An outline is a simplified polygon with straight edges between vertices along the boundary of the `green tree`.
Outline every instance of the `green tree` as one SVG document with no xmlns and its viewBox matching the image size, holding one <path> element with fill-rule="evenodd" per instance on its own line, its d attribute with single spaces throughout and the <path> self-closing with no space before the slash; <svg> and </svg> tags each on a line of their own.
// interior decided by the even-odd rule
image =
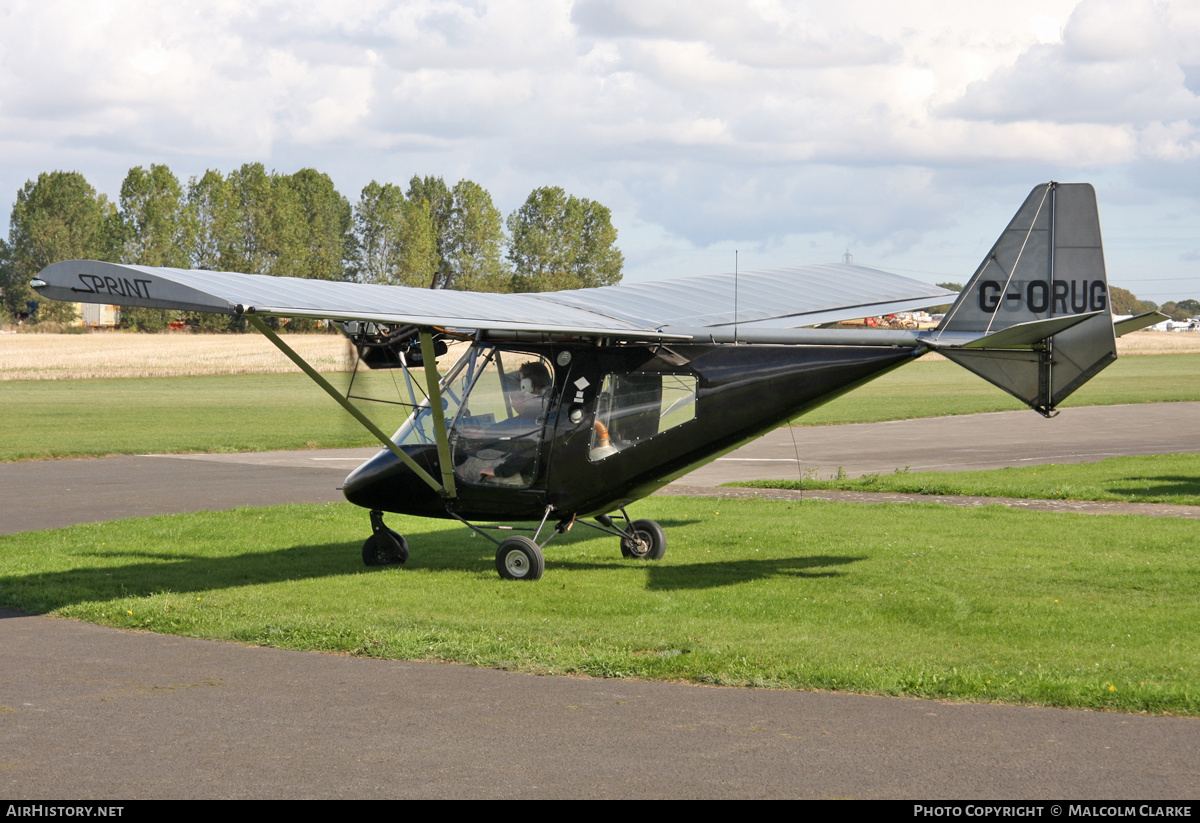
<svg viewBox="0 0 1200 823">
<path fill-rule="evenodd" d="M 455 274 L 451 264 L 453 242 L 450 233 L 454 207 L 453 194 L 441 177 L 424 177 L 414 176 L 410 181 L 407 195 L 410 210 L 408 220 L 412 222 L 414 232 L 423 231 L 419 227 L 428 224 L 428 230 L 434 245 L 435 266 L 426 285 L 430 288 L 449 288 Z M 418 233 L 413 240 L 424 246 L 425 239 Z"/>
<path fill-rule="evenodd" d="M 337 191 L 328 175 L 310 168 L 276 178 L 275 209 L 277 251 L 282 258 L 277 264 L 279 274 L 312 279 L 343 280 L 353 278 L 352 263 L 354 257 L 353 216 L 349 202 Z"/>
<path fill-rule="evenodd" d="M 439 265 L 435 231 L 427 200 L 414 202 L 406 198 L 401 190 L 393 184 L 380 184 L 372 180 L 363 190 L 354 211 L 358 275 L 365 282 L 425 288 L 435 281 Z"/>
<path fill-rule="evenodd" d="M 1142 308 L 1141 302 L 1131 291 L 1118 287 L 1109 287 L 1112 314 L 1131 315 L 1138 314 L 1146 310 Z"/>
<path fill-rule="evenodd" d="M 434 288 L 441 280 L 441 258 L 438 251 L 438 230 L 434 215 L 427 201 L 406 200 L 403 206 L 404 227 L 401 239 L 401 250 L 400 273 L 405 279 L 405 285 Z"/>
<path fill-rule="evenodd" d="M 356 255 L 355 268 L 358 279 L 368 283 L 397 283 L 401 270 L 405 199 L 402 190 L 393 184 L 380 184 L 372 180 L 363 189 L 354 210 L 355 251 Z"/>
<path fill-rule="evenodd" d="M 234 206 L 232 188 L 220 171 L 208 170 L 199 179 L 192 177 L 189 182 L 187 194 L 187 204 L 193 225 L 191 267 L 198 269 L 220 271 L 232 270 L 236 264 L 234 260 L 236 241 L 237 220 Z"/>
<path fill-rule="evenodd" d="M 1184 321 L 1189 319 L 1197 313 L 1193 308 L 1196 301 L 1192 300 L 1185 300 L 1181 301 L 1169 301 L 1161 305 L 1158 310 L 1173 320 L 1178 321 Z"/>
<path fill-rule="evenodd" d="M 26 302 L 39 299 L 27 284 L 41 269 L 55 262 L 74 259 L 116 260 L 121 233 L 116 208 L 102 195 L 98 195 L 81 173 L 56 171 L 40 174 L 37 181 L 29 181 L 19 190 L 11 215 L 3 285 L 5 303 L 10 311 L 24 311 Z M 76 316 L 76 305 L 57 301 L 39 301 L 38 319 L 69 322 Z"/>
<path fill-rule="evenodd" d="M 179 179 L 164 165 L 151 165 L 149 170 L 139 167 L 131 169 L 122 184 L 119 201 L 122 231 L 120 257 L 121 262 L 141 265 L 187 268 L 191 261 L 194 222 Z M 158 331 L 166 328 L 171 319 L 171 313 L 163 310 L 133 307 L 121 307 L 122 324 L 143 331 Z"/>
<path fill-rule="evenodd" d="M 510 235 L 508 257 L 514 266 L 513 291 L 537 291 L 581 288 L 617 284 L 622 276 L 623 256 L 616 245 L 617 232 L 611 223 L 611 211 L 597 202 L 569 196 L 560 187 L 543 187 L 533 191 L 520 209 L 510 214 L 507 224 Z"/>
<path fill-rule="evenodd" d="M 505 291 L 510 287 L 511 275 L 502 262 L 502 249 L 504 238 L 501 213 L 495 207 L 487 190 L 475 183 L 465 179 L 456 184 L 452 192 L 453 206 L 448 228 L 448 262 L 451 275 L 441 283 L 441 287 L 474 291 Z"/>
<path fill-rule="evenodd" d="M 9 305 L 7 297 L 9 290 L 13 287 L 9 284 L 13 279 L 13 266 L 12 251 L 6 240 L 0 237 L 0 306 L 3 306 L 3 313 L 0 317 L 0 325 L 16 314 L 14 307 Z"/>
<path fill-rule="evenodd" d="M 280 214 L 291 210 L 276 201 L 277 188 L 261 163 L 244 165 L 227 176 L 233 221 L 230 237 L 232 244 L 229 258 L 230 270 L 245 273 L 276 274 L 276 264 L 282 254 L 286 260 L 290 255 L 287 219 L 297 214 Z"/>
<path fill-rule="evenodd" d="M 192 258 L 193 223 L 183 189 L 178 179 L 167 166 L 154 164 L 148 169 L 137 167 L 130 170 L 121 187 L 119 202 L 122 230 L 121 262 L 143 265 L 187 268 Z"/>
</svg>

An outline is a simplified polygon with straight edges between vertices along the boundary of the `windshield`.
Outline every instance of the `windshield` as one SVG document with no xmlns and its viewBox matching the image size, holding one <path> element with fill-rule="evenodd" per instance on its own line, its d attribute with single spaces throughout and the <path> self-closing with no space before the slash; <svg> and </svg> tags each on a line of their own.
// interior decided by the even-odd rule
<svg viewBox="0 0 1200 823">
<path fill-rule="evenodd" d="M 482 426 L 506 425 L 520 430 L 525 437 L 539 431 L 552 379 L 549 364 L 540 356 L 524 352 L 502 351 L 492 344 L 474 344 L 445 374 L 439 383 L 446 426 L 453 430 L 470 429 Z M 428 396 L 417 407 L 392 438 L 399 445 L 436 445 L 432 411 Z"/>
<path fill-rule="evenodd" d="M 444 416 L 448 425 L 457 417 L 464 398 L 477 377 L 480 370 L 492 356 L 495 347 L 471 346 L 440 380 Z M 417 407 L 391 439 L 398 445 L 432 445 L 436 443 L 433 425 L 433 416 L 428 396 Z"/>
</svg>

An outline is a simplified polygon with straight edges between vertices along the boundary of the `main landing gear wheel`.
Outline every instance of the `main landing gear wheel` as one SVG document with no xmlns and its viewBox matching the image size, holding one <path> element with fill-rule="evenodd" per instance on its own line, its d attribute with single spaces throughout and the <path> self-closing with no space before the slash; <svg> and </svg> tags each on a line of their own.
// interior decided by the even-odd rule
<svg viewBox="0 0 1200 823">
<path fill-rule="evenodd" d="M 544 574 L 544 557 L 540 549 L 534 541 L 525 536 L 514 536 L 503 541 L 498 548 L 495 561 L 497 570 L 501 578 L 509 580 L 539 580 Z"/>
<path fill-rule="evenodd" d="M 379 566 L 405 563 L 410 553 L 406 540 L 400 535 L 390 529 L 386 529 L 382 532 L 374 534 L 364 542 L 362 553 L 364 563 L 369 566 Z"/>
<path fill-rule="evenodd" d="M 656 522 L 652 520 L 635 520 L 630 525 L 630 534 L 621 540 L 621 549 L 623 557 L 635 559 L 658 560 L 664 557 L 666 549 L 666 537 L 664 529 Z"/>
</svg>

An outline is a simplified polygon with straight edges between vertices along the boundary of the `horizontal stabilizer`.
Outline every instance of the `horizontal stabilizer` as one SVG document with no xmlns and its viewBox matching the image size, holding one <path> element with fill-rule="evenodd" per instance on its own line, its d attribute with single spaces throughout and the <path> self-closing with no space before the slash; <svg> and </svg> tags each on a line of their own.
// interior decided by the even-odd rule
<svg viewBox="0 0 1200 823">
<path fill-rule="evenodd" d="M 1068 315 L 1020 323 L 982 337 L 978 337 L 967 342 L 956 342 L 950 335 L 939 335 L 928 340 L 929 348 L 938 349 L 952 348 L 975 349 L 1027 349 L 1044 340 L 1105 312 L 1098 311 L 1086 314 Z"/>
<path fill-rule="evenodd" d="M 1170 319 L 1167 315 L 1157 311 L 1150 311 L 1121 320 L 1114 323 L 1115 334 L 1119 337 L 1129 333 L 1143 329 L 1164 321 Z"/>
</svg>

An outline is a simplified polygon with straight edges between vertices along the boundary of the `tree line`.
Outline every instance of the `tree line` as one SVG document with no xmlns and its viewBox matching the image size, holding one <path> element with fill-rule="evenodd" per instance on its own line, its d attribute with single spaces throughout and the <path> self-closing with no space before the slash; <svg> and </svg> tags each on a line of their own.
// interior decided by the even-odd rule
<svg viewBox="0 0 1200 823">
<path fill-rule="evenodd" d="M 1181 321 L 1200 315 L 1200 301 L 1193 299 L 1185 299 L 1177 301 L 1168 301 L 1160 305 L 1148 300 L 1139 300 L 1133 293 L 1128 290 L 1117 287 L 1109 287 L 1113 314 L 1121 314 L 1134 315 L 1156 310 L 1161 312 L 1173 320 Z"/>
<path fill-rule="evenodd" d="M 393 183 L 369 182 L 353 205 L 338 192 L 329 176 L 312 168 L 282 175 L 253 162 L 227 174 L 212 169 L 183 183 L 165 164 L 130 169 L 115 203 L 96 191 L 79 172 L 44 172 L 18 190 L 7 240 L 0 239 L 0 284 L 7 313 L 19 316 L 37 296 L 27 284 L 44 266 L 66 259 L 91 259 L 122 263 L 474 291 L 525 292 L 613 285 L 621 280 L 623 263 L 609 209 L 595 201 L 569 195 L 560 187 L 539 187 L 504 221 L 487 190 L 466 178 L 449 187 L 441 177 L 413 176 L 406 190 Z M 148 330 L 164 328 L 169 318 L 163 311 L 127 308 L 122 315 L 127 325 Z M 67 322 L 73 314 L 72 305 L 41 300 L 35 319 Z M 208 328 L 226 328 L 229 318 L 196 315 L 187 321 Z"/>
</svg>

